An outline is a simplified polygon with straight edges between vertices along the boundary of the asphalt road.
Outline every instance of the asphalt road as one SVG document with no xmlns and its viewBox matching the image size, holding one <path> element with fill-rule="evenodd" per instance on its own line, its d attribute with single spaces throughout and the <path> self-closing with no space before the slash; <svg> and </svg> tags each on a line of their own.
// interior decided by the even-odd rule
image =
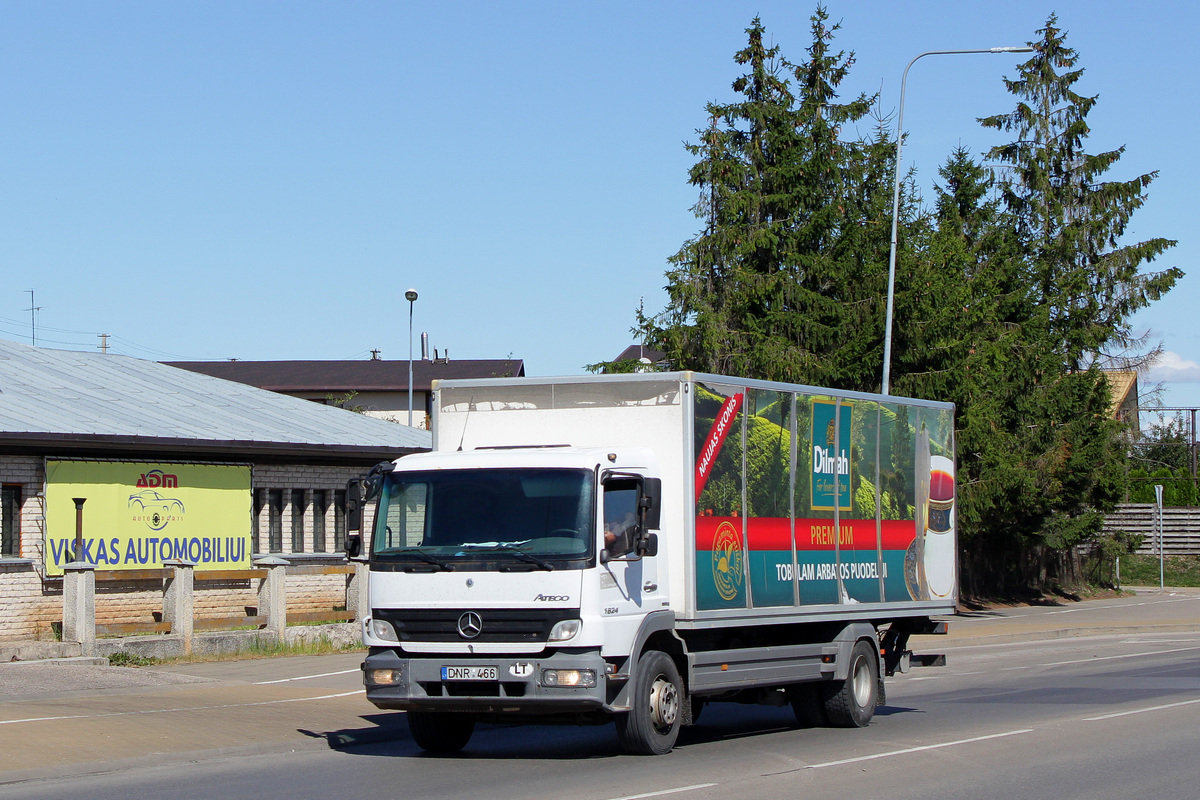
<svg viewBox="0 0 1200 800">
<path fill-rule="evenodd" d="M 150 671 L 154 685 L 102 688 L 84 694 L 56 691 L 0 705 L 0 798 L 192 798 L 203 797 L 314 798 L 385 795 L 419 798 L 564 798 L 594 800 L 641 797 L 754 800 L 790 795 L 867 798 L 1101 798 L 1200 797 L 1200 597 L 1166 597 L 1066 607 L 1009 612 L 965 622 L 972 632 L 949 640 L 950 665 L 890 680 L 887 705 L 866 730 L 797 729 L 787 708 L 712 706 L 666 757 L 640 758 L 621 755 L 611 728 L 481 726 L 465 753 L 452 758 L 421 754 L 404 732 L 403 715 L 374 712 L 358 695 L 357 656 L 197 665 Z M 37 750 L 43 760 L 59 747 L 72 748 L 52 772 L 31 773 L 5 757 Z M 333 750 L 321 735 L 342 729 L 366 737 L 383 730 L 385 740 Z M 1095 617 L 1070 630 L 1078 634 L 1111 630 L 1112 617 L 1129 615 L 1124 632 L 1066 637 L 1059 617 Z M 115 753 L 106 772 L 88 754 Z M 45 715 L 39 720 L 13 715 L 36 707 Z M 257 741 L 245 742 L 246 731 L 256 731 Z"/>
</svg>

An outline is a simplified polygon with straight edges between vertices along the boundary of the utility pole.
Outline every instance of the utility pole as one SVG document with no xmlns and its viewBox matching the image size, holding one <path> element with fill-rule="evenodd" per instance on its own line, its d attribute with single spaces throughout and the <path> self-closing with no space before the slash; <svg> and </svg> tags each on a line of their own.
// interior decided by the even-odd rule
<svg viewBox="0 0 1200 800">
<path fill-rule="evenodd" d="M 102 354 L 107 354 L 108 350 L 108 338 L 112 335 L 107 333 L 104 333 L 96 335 L 101 339 L 101 344 L 98 346 Z"/>
<path fill-rule="evenodd" d="M 1197 453 L 1198 445 L 1196 424 L 1197 424 L 1197 409 L 1193 407 L 1190 411 L 1190 432 L 1191 436 L 1190 451 L 1190 465 L 1193 484 L 1197 484 Z"/>
</svg>

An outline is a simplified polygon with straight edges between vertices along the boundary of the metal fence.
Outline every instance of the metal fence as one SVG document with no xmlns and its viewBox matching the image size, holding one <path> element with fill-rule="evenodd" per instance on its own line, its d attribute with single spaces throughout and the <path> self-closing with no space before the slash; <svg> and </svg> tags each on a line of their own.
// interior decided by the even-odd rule
<svg viewBox="0 0 1200 800">
<path fill-rule="evenodd" d="M 1168 555 L 1200 555 L 1200 507 L 1164 507 L 1163 512 L 1162 534 L 1163 542 L 1163 552 Z M 1144 536 L 1141 545 L 1136 553 L 1158 555 L 1157 509 L 1154 503 L 1129 503 L 1120 505 L 1113 513 L 1107 516 L 1104 527 L 1106 534 L 1121 531 Z"/>
</svg>

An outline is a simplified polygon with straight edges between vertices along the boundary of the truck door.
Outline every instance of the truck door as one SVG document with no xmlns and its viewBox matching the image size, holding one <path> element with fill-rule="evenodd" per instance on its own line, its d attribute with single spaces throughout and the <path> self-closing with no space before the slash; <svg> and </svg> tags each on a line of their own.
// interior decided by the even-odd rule
<svg viewBox="0 0 1200 800">
<path fill-rule="evenodd" d="M 640 503 L 643 496 L 643 477 L 627 473 L 610 473 L 603 477 L 603 527 L 602 558 L 604 572 L 601 576 L 601 599 L 604 616 L 611 616 L 635 614 L 639 616 L 660 605 L 663 592 L 659 587 L 657 554 L 638 555 L 638 545 L 647 531 L 643 530 L 644 513 Z"/>
</svg>

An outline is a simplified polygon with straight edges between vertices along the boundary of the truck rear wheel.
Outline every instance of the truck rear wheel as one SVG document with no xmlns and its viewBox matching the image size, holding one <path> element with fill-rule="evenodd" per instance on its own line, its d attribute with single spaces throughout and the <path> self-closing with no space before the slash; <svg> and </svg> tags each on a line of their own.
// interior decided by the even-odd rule
<svg viewBox="0 0 1200 800">
<path fill-rule="evenodd" d="M 424 750 L 433 753 L 452 753 L 460 751 L 470 741 L 475 725 L 474 718 L 466 714 L 443 713 L 418 711 L 408 711 L 407 715 L 410 732 L 416 744 Z"/>
<path fill-rule="evenodd" d="M 872 720 L 878 701 L 879 678 L 878 657 L 870 643 L 860 640 L 854 646 L 851 652 L 846 680 L 821 684 L 825 714 L 830 725 L 837 727 L 865 727 Z"/>
<path fill-rule="evenodd" d="M 625 751 L 633 754 L 658 755 L 667 753 L 673 748 L 678 736 L 682 714 L 682 705 L 686 700 L 680 675 L 672 659 L 662 651 L 647 651 L 639 659 L 632 689 L 631 710 L 617 717 L 616 726 L 619 741 Z"/>
</svg>

